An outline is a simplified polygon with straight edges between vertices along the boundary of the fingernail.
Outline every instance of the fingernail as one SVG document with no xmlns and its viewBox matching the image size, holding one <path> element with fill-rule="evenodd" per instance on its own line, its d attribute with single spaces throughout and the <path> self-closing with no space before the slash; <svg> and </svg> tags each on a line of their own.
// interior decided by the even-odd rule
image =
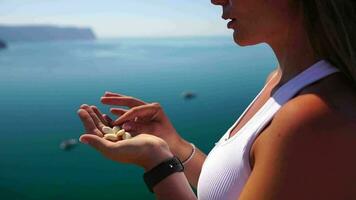
<svg viewBox="0 0 356 200">
<path fill-rule="evenodd" d="M 82 138 L 80 138 L 79 141 L 84 144 L 88 144 L 88 141 Z"/>
</svg>

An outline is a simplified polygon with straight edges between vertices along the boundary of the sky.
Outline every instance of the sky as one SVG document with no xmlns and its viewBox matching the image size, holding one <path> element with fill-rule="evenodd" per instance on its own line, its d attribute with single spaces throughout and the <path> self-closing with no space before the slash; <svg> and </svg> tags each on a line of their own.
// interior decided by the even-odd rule
<svg viewBox="0 0 356 200">
<path fill-rule="evenodd" d="M 221 17 L 222 11 L 221 7 L 212 5 L 210 0 L 0 0 L 0 24 L 11 25 L 46 24 L 53 25 L 68 26 L 91 27 L 99 38 L 128 37 L 150 37 L 183 36 L 200 36 L 223 35 L 231 35 L 231 31 L 226 28 L 226 22 Z"/>
</svg>

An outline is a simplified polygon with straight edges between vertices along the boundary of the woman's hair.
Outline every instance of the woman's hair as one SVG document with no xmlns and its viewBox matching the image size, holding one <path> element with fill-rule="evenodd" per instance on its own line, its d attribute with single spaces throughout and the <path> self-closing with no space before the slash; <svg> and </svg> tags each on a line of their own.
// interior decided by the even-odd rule
<svg viewBox="0 0 356 200">
<path fill-rule="evenodd" d="M 356 86 L 356 0 L 298 0 L 302 9 L 304 16 L 304 22 L 310 42 L 317 56 L 327 60 L 338 68 L 352 81 L 354 86 Z"/>
</svg>

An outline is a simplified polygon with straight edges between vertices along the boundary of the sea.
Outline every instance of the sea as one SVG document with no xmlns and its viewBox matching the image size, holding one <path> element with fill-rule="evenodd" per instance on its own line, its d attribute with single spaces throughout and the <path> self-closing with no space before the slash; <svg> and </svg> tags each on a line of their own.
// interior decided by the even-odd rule
<svg viewBox="0 0 356 200">
<path fill-rule="evenodd" d="M 84 130 L 76 112 L 81 104 L 97 105 L 102 111 L 109 114 L 109 106 L 100 104 L 100 97 L 107 91 L 133 96 L 148 102 L 159 102 L 181 136 L 194 144 L 207 154 L 218 140 L 236 120 L 261 89 L 268 75 L 278 64 L 271 48 L 266 44 L 242 47 L 235 44 L 232 38 L 228 36 L 208 37 L 138 38 L 99 39 L 95 41 L 20 42 L 10 43 L 8 49 L 0 51 L 0 199 L 5 200 L 21 199 L 28 200 L 59 200 L 98 199 L 102 200 L 117 199 L 127 200 L 146 199 L 155 199 L 154 195 L 147 189 L 143 181 L 143 169 L 135 165 L 119 163 L 106 159 L 99 153 L 88 146 L 80 143 L 67 151 L 60 149 L 60 143 L 71 138 L 78 139 Z M 185 92 L 195 93 L 196 97 L 188 100 L 181 95 Z"/>
</svg>

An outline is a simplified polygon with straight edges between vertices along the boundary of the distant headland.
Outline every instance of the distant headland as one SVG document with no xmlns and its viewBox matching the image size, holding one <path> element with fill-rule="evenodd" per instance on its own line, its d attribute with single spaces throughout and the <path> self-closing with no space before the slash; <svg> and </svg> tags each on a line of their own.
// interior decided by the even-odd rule
<svg viewBox="0 0 356 200">
<path fill-rule="evenodd" d="M 89 28 L 65 27 L 54 26 L 46 25 L 36 25 L 16 26 L 0 25 L 0 36 L 1 40 L 8 42 L 25 41 L 36 42 L 47 41 L 70 40 L 95 40 L 96 37 L 93 31 Z"/>
</svg>

